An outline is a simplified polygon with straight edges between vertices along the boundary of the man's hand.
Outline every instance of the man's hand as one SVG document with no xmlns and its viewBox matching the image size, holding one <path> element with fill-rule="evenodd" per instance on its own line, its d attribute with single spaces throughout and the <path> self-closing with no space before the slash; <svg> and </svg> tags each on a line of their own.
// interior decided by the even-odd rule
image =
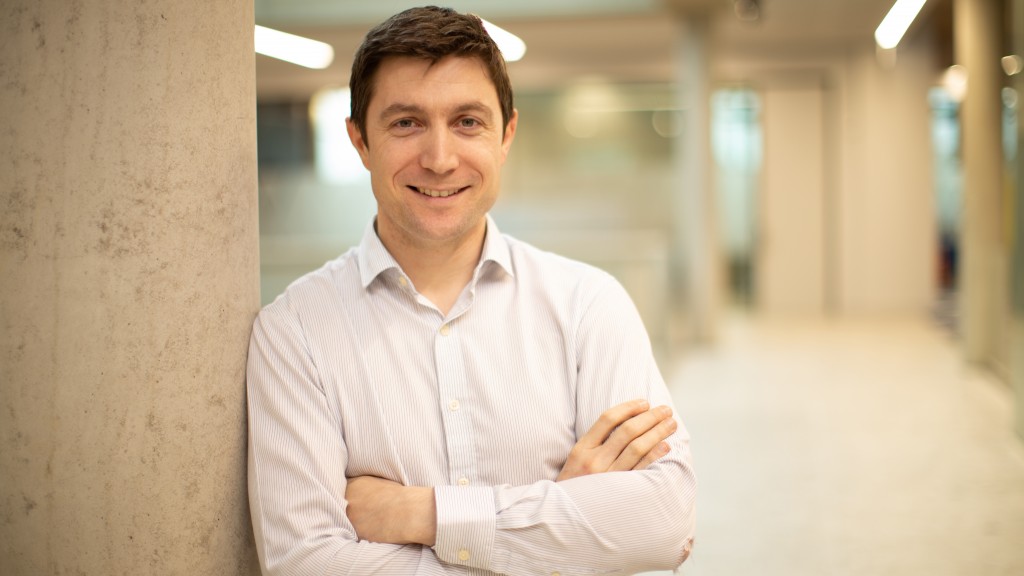
<svg viewBox="0 0 1024 576">
<path fill-rule="evenodd" d="M 573 447 L 566 463 L 556 480 L 560 481 L 580 476 L 609 471 L 641 470 L 669 452 L 670 448 L 665 439 L 675 432 L 677 425 L 668 406 L 661 406 L 651 409 L 645 400 L 633 400 L 618 405 L 604 412 L 585 435 Z"/>
<path fill-rule="evenodd" d="M 436 508 L 433 488 L 427 487 L 405 486 L 395 482 L 371 476 L 349 478 L 346 491 L 346 498 L 348 502 L 347 515 L 354 527 L 359 539 L 378 543 L 434 545 L 436 537 Z"/>
</svg>

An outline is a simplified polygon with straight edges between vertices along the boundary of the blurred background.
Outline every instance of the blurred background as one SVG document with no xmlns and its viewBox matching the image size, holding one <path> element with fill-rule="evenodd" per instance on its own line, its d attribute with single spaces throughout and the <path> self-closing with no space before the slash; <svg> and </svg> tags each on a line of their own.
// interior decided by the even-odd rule
<svg viewBox="0 0 1024 576">
<path fill-rule="evenodd" d="M 527 53 L 509 66 L 521 124 L 504 173 L 502 195 L 492 214 L 503 231 L 550 250 L 597 265 L 616 275 L 631 294 L 647 326 L 662 368 L 691 433 L 702 485 L 697 548 L 685 574 L 1024 574 L 1024 240 L 1018 156 L 1024 1 L 929 0 L 895 48 L 881 48 L 873 36 L 893 0 L 522 0 L 515 2 L 468 0 L 446 3 L 487 19 L 524 40 Z M 296 278 L 355 245 L 376 211 L 368 179 L 345 135 L 351 57 L 368 28 L 415 1 L 255 0 L 257 24 L 329 43 L 335 51 L 334 63 L 318 71 L 257 55 L 260 243 L 262 300 L 268 303 Z"/>
</svg>

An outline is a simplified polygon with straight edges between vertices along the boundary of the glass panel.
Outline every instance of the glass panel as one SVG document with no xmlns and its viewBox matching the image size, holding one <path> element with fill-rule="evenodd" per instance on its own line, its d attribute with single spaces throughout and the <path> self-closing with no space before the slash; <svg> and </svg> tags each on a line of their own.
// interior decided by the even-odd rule
<svg viewBox="0 0 1024 576">
<path fill-rule="evenodd" d="M 756 238 L 756 198 L 762 158 L 762 135 L 760 119 L 760 99 L 754 90 L 729 88 L 716 91 L 712 97 L 712 153 L 715 167 L 714 178 L 718 205 L 720 237 L 728 268 L 730 295 L 734 304 L 747 307 L 753 304 L 753 283 L 754 249 Z"/>
<path fill-rule="evenodd" d="M 959 105 L 956 96 L 943 87 L 936 87 L 929 92 L 929 99 L 932 115 L 931 130 L 934 159 L 933 163 L 938 227 L 938 270 L 939 300 L 935 309 L 935 317 L 952 332 L 957 330 L 957 307 L 956 294 L 960 245 L 960 231 L 962 211 L 962 190 L 963 182 L 961 152 L 961 128 L 959 114 Z"/>
</svg>

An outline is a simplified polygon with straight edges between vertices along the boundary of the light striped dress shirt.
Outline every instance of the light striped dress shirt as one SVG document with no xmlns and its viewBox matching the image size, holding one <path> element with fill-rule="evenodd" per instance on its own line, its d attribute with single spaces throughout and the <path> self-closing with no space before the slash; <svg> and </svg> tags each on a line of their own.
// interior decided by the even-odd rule
<svg viewBox="0 0 1024 576">
<path fill-rule="evenodd" d="M 500 233 L 489 216 L 484 248 L 473 277 L 447 316 L 419 293 L 368 225 L 362 244 L 297 281 L 259 314 L 254 326 L 248 366 L 249 450 L 249 497 L 256 542 L 265 575 L 460 574 L 619 574 L 678 567 L 690 549 L 694 528 L 695 481 L 686 431 L 682 424 L 669 440 L 672 450 L 645 470 L 596 474 L 554 483 L 574 444 L 607 408 L 631 398 L 648 398 L 653 405 L 672 404 L 637 311 L 621 285 L 605 272 L 537 249 Z M 409 485 L 435 487 L 437 531 L 435 547 L 360 542 L 346 515 L 346 478 L 370 474 Z"/>
</svg>

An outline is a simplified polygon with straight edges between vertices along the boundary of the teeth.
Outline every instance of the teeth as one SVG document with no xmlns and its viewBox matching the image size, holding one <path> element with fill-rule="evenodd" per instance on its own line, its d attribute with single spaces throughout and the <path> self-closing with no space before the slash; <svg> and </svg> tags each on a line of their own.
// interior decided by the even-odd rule
<svg viewBox="0 0 1024 576">
<path fill-rule="evenodd" d="M 422 194 L 427 195 L 433 197 L 447 197 L 456 193 L 458 190 L 438 190 L 422 188 L 418 188 L 416 190 Z"/>
</svg>

